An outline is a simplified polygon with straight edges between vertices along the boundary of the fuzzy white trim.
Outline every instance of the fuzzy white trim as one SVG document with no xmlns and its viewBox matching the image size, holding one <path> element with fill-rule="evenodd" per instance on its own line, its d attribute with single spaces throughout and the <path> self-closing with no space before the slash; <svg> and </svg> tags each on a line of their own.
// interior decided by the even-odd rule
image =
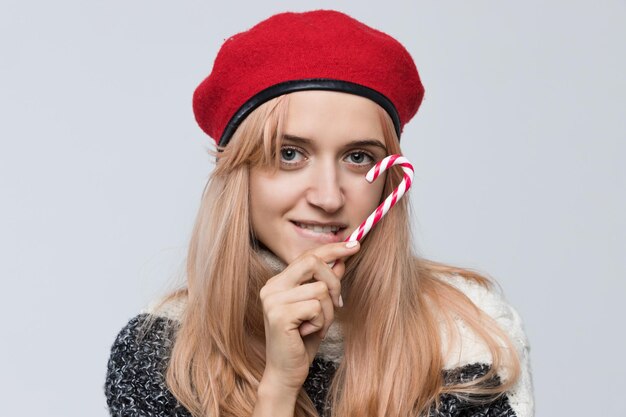
<svg viewBox="0 0 626 417">
<path fill-rule="evenodd" d="M 530 346 L 527 339 L 521 317 L 515 309 L 509 304 L 501 293 L 494 289 L 488 289 L 479 284 L 456 275 L 450 275 L 440 277 L 461 291 L 470 298 L 475 305 L 496 321 L 499 326 L 510 338 L 516 349 L 520 360 L 521 374 L 518 381 L 507 394 L 511 406 L 518 417 L 529 417 L 534 416 L 534 408 L 533 389 L 530 360 Z M 480 363 L 491 364 L 492 360 L 486 345 L 461 320 L 456 320 L 455 323 L 459 331 L 459 337 L 456 344 L 450 348 L 450 353 L 445 359 L 445 369 L 451 369 L 473 363 Z M 447 335 L 442 329 L 442 345 L 447 347 Z M 505 380 L 507 376 L 503 369 L 498 374 Z"/>
<path fill-rule="evenodd" d="M 141 311 L 141 313 L 154 315 L 160 317 L 166 318 L 180 322 L 184 313 L 187 303 L 187 298 L 181 298 L 174 300 L 169 301 L 163 305 L 159 309 L 158 307 L 159 301 L 153 302 Z"/>
</svg>

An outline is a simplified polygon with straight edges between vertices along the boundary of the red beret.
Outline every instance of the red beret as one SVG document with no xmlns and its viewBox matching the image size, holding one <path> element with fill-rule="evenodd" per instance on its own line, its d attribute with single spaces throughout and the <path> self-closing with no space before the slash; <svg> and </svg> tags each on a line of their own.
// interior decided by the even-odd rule
<svg viewBox="0 0 626 417">
<path fill-rule="evenodd" d="M 370 27 L 343 13 L 329 10 L 318 10 L 301 13 L 286 12 L 274 15 L 244 32 L 235 35 L 226 40 L 218 53 L 211 73 L 196 89 L 193 98 L 194 115 L 201 128 L 221 146 L 225 146 L 242 120 L 262 103 L 286 93 L 304 90 L 328 90 L 352 93 L 374 100 L 390 114 L 399 137 L 404 125 L 415 115 L 423 98 L 424 90 L 416 67 L 408 51 L 394 38 Z"/>
</svg>

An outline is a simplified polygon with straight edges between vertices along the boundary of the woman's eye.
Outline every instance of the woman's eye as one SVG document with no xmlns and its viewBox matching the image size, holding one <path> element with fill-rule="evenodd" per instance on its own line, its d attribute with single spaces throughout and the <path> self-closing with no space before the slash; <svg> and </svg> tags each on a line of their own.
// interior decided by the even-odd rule
<svg viewBox="0 0 626 417">
<path fill-rule="evenodd" d="M 368 154 L 364 152 L 353 152 L 349 154 L 347 158 L 348 162 L 359 165 L 368 164 L 372 163 L 374 161 L 373 157 Z"/>
<path fill-rule="evenodd" d="M 303 156 L 301 152 L 293 148 L 282 148 L 280 151 L 281 156 L 281 160 L 282 162 L 293 163 L 297 162 L 303 159 Z"/>
</svg>

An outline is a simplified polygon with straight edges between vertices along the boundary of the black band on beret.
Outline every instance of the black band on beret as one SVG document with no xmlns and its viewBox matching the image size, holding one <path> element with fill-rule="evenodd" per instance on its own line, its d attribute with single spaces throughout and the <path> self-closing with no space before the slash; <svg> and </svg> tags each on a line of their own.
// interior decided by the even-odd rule
<svg viewBox="0 0 626 417">
<path fill-rule="evenodd" d="M 365 86 L 347 81 L 319 78 L 309 79 L 293 80 L 280 83 L 267 88 L 259 92 L 243 104 L 228 122 L 219 141 L 219 147 L 221 148 L 226 146 L 237 128 L 240 124 L 252 111 L 265 102 L 281 95 L 288 93 L 307 90 L 323 90 L 344 92 L 361 96 L 369 99 L 380 105 L 390 116 L 393 122 L 397 136 L 400 138 L 400 119 L 397 110 L 391 101 L 386 97 L 377 91 Z"/>
</svg>

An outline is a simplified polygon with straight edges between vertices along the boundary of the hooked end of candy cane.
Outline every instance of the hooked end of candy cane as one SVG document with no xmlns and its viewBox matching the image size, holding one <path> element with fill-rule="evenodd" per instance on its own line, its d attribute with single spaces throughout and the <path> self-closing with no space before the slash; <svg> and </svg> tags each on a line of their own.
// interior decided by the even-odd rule
<svg viewBox="0 0 626 417">
<path fill-rule="evenodd" d="M 376 165 L 370 169 L 367 173 L 365 178 L 368 183 L 372 183 L 374 180 L 374 176 L 376 172 L 376 167 L 377 167 Z"/>
</svg>

